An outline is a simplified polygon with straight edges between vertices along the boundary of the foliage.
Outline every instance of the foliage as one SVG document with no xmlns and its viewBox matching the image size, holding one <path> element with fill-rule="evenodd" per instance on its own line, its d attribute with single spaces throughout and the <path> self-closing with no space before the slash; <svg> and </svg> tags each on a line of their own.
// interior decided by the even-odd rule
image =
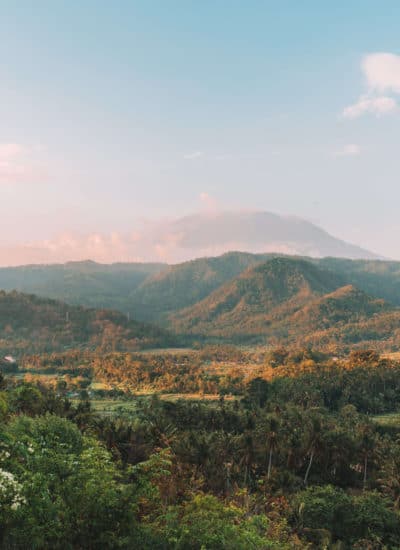
<svg viewBox="0 0 400 550">
<path fill-rule="evenodd" d="M 35 352 L 61 351 L 70 348 L 79 347 L 109 351 L 120 349 L 129 350 L 169 343 L 172 339 L 166 332 L 155 327 L 127 319 L 126 315 L 115 311 L 89 309 L 78 306 L 70 306 L 62 302 L 19 293 L 13 291 L 9 293 L 0 290 L 0 352 L 4 354 L 10 353 L 20 355 Z"/>
</svg>

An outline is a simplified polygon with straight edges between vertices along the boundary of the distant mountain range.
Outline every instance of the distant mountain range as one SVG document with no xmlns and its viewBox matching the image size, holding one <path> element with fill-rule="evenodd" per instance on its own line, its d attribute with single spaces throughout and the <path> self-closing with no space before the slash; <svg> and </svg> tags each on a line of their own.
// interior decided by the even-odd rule
<svg viewBox="0 0 400 550">
<path fill-rule="evenodd" d="M 156 345 L 169 339 L 165 329 L 176 333 L 181 343 L 196 340 L 240 342 L 261 342 L 273 345 L 283 343 L 293 345 L 336 346 L 370 345 L 385 349 L 400 349 L 400 263 L 377 260 L 354 260 L 335 258 L 304 258 L 271 254 L 256 254 L 233 252 L 217 257 L 198 259 L 171 266 L 164 264 L 120 264 L 104 265 L 93 262 L 74 262 L 63 265 L 18 267 L 0 269 L 0 288 L 33 293 L 63 300 L 50 305 L 36 297 L 23 298 L 16 292 L 17 314 L 7 306 L 7 299 L 0 300 L 0 338 L 11 339 L 13 334 L 29 334 L 43 346 L 60 330 L 61 340 L 56 337 L 57 346 L 94 345 L 101 340 L 101 334 L 125 334 L 116 346 L 127 347 L 128 333 L 145 345 L 151 341 Z M 72 308 L 70 320 L 80 318 L 75 336 L 71 336 L 65 325 L 66 308 Z M 100 313 L 90 309 L 65 305 L 64 301 L 94 308 L 119 310 L 124 313 L 109 312 Z M 30 314 L 36 299 L 42 315 Z M 36 339 L 38 318 L 44 325 Z M 151 324 L 128 323 L 128 318 Z"/>
<path fill-rule="evenodd" d="M 127 234 L 113 233 L 109 235 L 97 233 L 84 236 L 69 234 L 62 235 L 56 239 L 0 248 L 0 265 L 7 266 L 33 263 L 44 264 L 90 259 L 102 262 L 160 262 L 176 263 L 200 257 L 217 256 L 232 250 L 238 250 L 253 253 L 276 253 L 316 257 L 325 257 L 329 256 L 354 259 L 377 259 L 378 255 L 336 238 L 314 224 L 298 218 L 280 216 L 269 212 L 255 211 L 228 211 L 226 212 L 196 214 L 169 221 L 145 223 L 140 229 Z"/>
</svg>

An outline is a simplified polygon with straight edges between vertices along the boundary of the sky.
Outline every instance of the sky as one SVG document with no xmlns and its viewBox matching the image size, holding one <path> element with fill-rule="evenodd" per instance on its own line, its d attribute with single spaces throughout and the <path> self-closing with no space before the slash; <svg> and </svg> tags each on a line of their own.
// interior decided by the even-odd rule
<svg viewBox="0 0 400 550">
<path fill-rule="evenodd" d="M 338 0 L 334 3 L 309 0 L 201 0 L 115 0 L 0 0 L 0 254 L 4 263 L 13 246 L 24 244 L 56 247 L 84 235 L 96 241 L 97 235 L 132 235 L 140 224 L 209 209 L 257 209 L 308 219 L 338 237 L 391 258 L 400 259 L 399 179 L 400 127 L 400 3 L 396 0 Z"/>
</svg>

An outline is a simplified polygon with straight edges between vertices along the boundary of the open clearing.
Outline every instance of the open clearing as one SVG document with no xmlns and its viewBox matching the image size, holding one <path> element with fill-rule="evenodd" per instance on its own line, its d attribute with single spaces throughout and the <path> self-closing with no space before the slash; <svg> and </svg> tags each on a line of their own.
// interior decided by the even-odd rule
<svg viewBox="0 0 400 550">
<path fill-rule="evenodd" d="M 381 415 L 377 415 L 373 417 L 373 420 L 380 425 L 384 426 L 399 427 L 400 429 L 400 412 L 395 412 L 397 413 L 390 413 Z"/>
</svg>

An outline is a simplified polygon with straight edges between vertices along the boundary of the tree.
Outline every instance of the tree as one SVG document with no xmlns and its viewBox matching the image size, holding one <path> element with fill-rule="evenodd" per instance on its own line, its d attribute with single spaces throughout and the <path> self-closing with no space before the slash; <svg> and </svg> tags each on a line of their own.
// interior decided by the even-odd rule
<svg viewBox="0 0 400 550">
<path fill-rule="evenodd" d="M 286 543 L 271 540 L 267 535 L 268 521 L 265 517 L 257 516 L 246 518 L 245 512 L 236 506 L 232 505 L 226 506 L 215 497 L 210 495 L 197 495 L 181 507 L 174 507 L 169 510 L 164 520 L 166 524 L 158 526 L 167 537 L 168 544 L 175 550 L 200 550 L 204 549 L 211 550 L 247 550 L 277 549 L 288 550 L 293 547 Z"/>
<path fill-rule="evenodd" d="M 267 401 L 269 393 L 269 385 L 267 381 L 262 378 L 257 377 L 251 380 L 247 387 L 245 401 L 250 403 L 249 404 L 254 407 L 263 407 Z"/>
</svg>

